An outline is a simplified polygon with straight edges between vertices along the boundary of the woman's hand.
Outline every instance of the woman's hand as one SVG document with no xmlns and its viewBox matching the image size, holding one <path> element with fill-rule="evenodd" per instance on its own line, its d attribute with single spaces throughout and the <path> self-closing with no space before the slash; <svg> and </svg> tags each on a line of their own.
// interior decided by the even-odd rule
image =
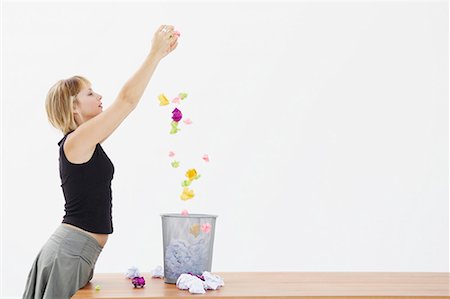
<svg viewBox="0 0 450 299">
<path fill-rule="evenodd" d="M 161 25 L 158 29 L 154 34 L 152 41 L 152 45 L 151 52 L 156 58 L 160 60 L 175 49 L 178 45 L 177 41 L 179 34 L 177 31 L 174 31 L 174 26 L 170 25 Z"/>
</svg>

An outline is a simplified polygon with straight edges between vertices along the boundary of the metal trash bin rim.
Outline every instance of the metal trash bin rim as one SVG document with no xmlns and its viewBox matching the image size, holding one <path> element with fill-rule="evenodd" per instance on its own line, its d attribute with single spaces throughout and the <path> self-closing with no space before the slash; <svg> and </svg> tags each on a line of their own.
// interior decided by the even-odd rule
<svg viewBox="0 0 450 299">
<path fill-rule="evenodd" d="M 168 213 L 166 214 L 160 214 L 161 217 L 172 217 L 187 218 L 191 218 L 189 217 L 196 218 L 217 218 L 218 216 L 218 215 L 200 214 L 190 214 L 184 215 L 177 213 Z"/>
</svg>

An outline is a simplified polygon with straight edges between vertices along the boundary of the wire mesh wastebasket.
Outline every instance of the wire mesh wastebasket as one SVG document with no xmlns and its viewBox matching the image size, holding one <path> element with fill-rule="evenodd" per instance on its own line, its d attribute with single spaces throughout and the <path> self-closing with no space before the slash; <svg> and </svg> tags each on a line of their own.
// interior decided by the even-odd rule
<svg viewBox="0 0 450 299">
<path fill-rule="evenodd" d="M 163 246 L 164 262 L 164 282 L 175 284 L 179 276 L 184 273 L 192 273 L 200 276 L 204 271 L 211 272 L 215 227 L 217 215 L 199 214 L 188 214 L 186 215 L 174 213 L 170 214 L 160 214 L 162 219 Z"/>
</svg>

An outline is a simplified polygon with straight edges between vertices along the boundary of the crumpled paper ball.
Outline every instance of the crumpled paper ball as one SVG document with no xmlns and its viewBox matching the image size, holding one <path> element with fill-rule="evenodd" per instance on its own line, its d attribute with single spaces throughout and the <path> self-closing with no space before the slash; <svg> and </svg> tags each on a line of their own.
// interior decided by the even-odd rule
<svg viewBox="0 0 450 299">
<path fill-rule="evenodd" d="M 211 229 L 211 224 L 209 223 L 205 223 L 201 224 L 201 230 L 205 233 L 209 233 Z"/>
<path fill-rule="evenodd" d="M 177 280 L 176 285 L 179 289 L 184 290 L 189 290 L 190 293 L 197 294 L 202 294 L 206 293 L 205 288 L 206 286 L 202 280 L 195 276 L 193 276 L 189 274 L 184 273 L 182 274 L 181 274 Z"/>
<path fill-rule="evenodd" d="M 145 281 L 144 277 L 134 277 L 132 280 L 132 285 L 133 283 L 134 287 L 143 287 L 145 285 Z"/>
<path fill-rule="evenodd" d="M 152 277 L 159 278 L 164 278 L 164 274 L 163 269 L 161 265 L 159 265 L 151 271 Z"/>
<path fill-rule="evenodd" d="M 206 285 L 207 285 L 208 289 L 216 290 L 218 287 L 223 286 L 224 286 L 224 280 L 219 276 L 211 273 L 207 271 L 204 271 L 202 275 L 204 277 Z"/>
<path fill-rule="evenodd" d="M 182 99 L 180 100 L 183 100 L 189 95 L 186 93 L 181 92 L 177 95 Z"/>
<path fill-rule="evenodd" d="M 182 113 L 180 109 L 176 108 L 172 111 L 173 116 L 172 117 L 173 121 L 178 122 L 182 119 Z"/>
<path fill-rule="evenodd" d="M 158 98 L 160 102 L 160 106 L 164 106 L 169 104 L 169 102 L 166 96 L 162 93 L 158 95 Z"/>
<path fill-rule="evenodd" d="M 186 187 L 184 187 L 181 195 L 180 196 L 181 199 L 185 201 L 186 201 L 193 198 L 195 195 L 194 190 L 190 189 Z"/>
<path fill-rule="evenodd" d="M 179 131 L 182 130 L 178 128 L 178 122 L 174 121 L 171 122 L 171 127 L 170 134 L 175 134 Z"/>
<path fill-rule="evenodd" d="M 129 268 L 128 269 L 128 270 L 126 274 L 125 274 L 127 278 L 131 279 L 135 277 L 139 277 L 140 275 L 140 273 L 137 267 L 133 266 Z"/>
<path fill-rule="evenodd" d="M 224 282 L 222 278 L 207 271 L 204 271 L 201 277 L 203 277 L 204 281 L 199 278 L 199 276 L 191 273 L 185 273 L 181 274 L 177 280 L 176 284 L 178 288 L 184 290 L 188 289 L 190 293 L 200 294 L 204 294 L 206 290 L 216 290 L 219 286 L 224 286 Z"/>
<path fill-rule="evenodd" d="M 198 175 L 196 170 L 194 168 L 192 169 L 188 169 L 185 174 L 186 177 L 191 181 L 195 180 L 199 178 L 199 175 Z"/>
</svg>

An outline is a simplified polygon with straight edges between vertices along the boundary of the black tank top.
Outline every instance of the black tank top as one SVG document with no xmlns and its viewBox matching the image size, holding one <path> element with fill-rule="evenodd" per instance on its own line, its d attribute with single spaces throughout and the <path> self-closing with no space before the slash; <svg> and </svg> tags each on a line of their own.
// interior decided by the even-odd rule
<svg viewBox="0 0 450 299">
<path fill-rule="evenodd" d="M 71 131 L 64 136 L 58 143 L 60 147 L 59 152 L 59 166 L 61 181 L 61 185 L 65 200 L 65 214 L 61 223 L 68 223 L 93 233 L 110 234 L 113 232 L 112 216 L 112 199 L 111 182 L 113 178 L 114 170 L 114 165 L 104 151 L 98 142 L 90 160 L 84 163 L 78 164 L 71 163 L 65 155 L 63 148 L 64 142 Z"/>
</svg>

